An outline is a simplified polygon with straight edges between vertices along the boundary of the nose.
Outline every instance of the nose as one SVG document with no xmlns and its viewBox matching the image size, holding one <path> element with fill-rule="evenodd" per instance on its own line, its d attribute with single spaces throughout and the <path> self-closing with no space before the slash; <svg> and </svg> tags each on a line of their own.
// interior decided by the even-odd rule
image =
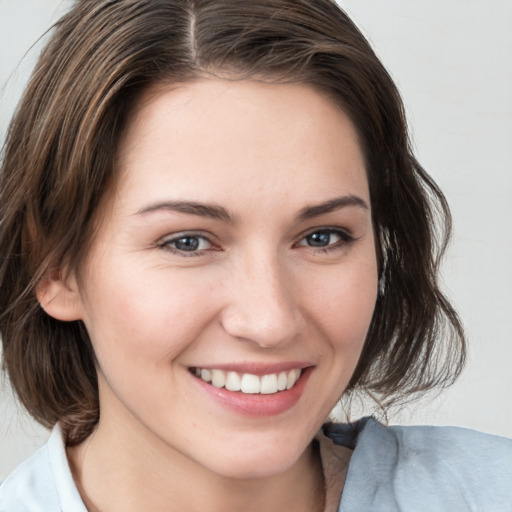
<svg viewBox="0 0 512 512">
<path fill-rule="evenodd" d="M 221 319 L 224 330 L 234 337 L 253 342 L 263 348 L 277 347 L 293 341 L 303 332 L 306 323 L 300 308 L 296 291 L 296 283 L 292 273 L 275 257 L 260 257 L 247 258 L 244 263 L 231 270 L 231 275 L 227 285 L 226 291 L 228 295 L 226 306 L 223 310 Z"/>
</svg>

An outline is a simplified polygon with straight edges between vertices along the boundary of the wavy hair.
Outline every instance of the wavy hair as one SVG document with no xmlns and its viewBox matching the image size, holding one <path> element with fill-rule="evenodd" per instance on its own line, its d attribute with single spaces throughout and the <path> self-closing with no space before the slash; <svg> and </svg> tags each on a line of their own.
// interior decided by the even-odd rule
<svg viewBox="0 0 512 512">
<path fill-rule="evenodd" d="M 71 270 L 79 268 L 92 238 L 101 203 L 115 187 L 115 159 L 118 142 L 135 103 L 145 90 L 154 84 L 193 81 L 210 74 L 239 78 L 304 83 L 326 95 L 350 117 L 358 132 L 366 161 L 380 274 L 379 294 L 369 332 L 347 393 L 364 390 L 387 405 L 412 394 L 450 384 L 460 373 L 466 354 L 462 327 L 455 311 L 438 287 L 437 270 L 450 234 L 451 216 L 444 195 L 412 155 L 402 101 L 395 85 L 359 29 L 332 0 L 80 0 L 54 27 L 9 127 L 2 154 L 0 180 L 0 329 L 3 346 L 3 365 L 21 402 L 35 419 L 49 428 L 60 421 L 70 445 L 78 444 L 89 435 L 100 417 L 94 351 L 82 322 L 60 322 L 47 315 L 36 300 L 35 287 L 49 269 L 58 268 L 65 261 Z"/>
</svg>

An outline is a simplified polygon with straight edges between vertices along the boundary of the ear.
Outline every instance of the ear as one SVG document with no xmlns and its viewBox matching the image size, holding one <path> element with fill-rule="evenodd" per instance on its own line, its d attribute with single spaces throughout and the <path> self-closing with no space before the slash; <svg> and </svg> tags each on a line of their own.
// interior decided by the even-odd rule
<svg viewBox="0 0 512 512">
<path fill-rule="evenodd" d="M 61 321 L 71 321 L 83 319 L 82 310 L 82 300 L 79 291 L 78 284 L 74 276 L 65 278 L 60 270 L 48 270 L 46 274 L 36 286 L 36 296 L 41 306 L 47 314 Z"/>
</svg>

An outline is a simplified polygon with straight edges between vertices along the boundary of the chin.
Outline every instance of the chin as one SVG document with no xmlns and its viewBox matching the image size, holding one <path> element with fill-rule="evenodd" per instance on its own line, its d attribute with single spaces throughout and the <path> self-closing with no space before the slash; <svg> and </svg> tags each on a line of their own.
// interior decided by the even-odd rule
<svg viewBox="0 0 512 512">
<path fill-rule="evenodd" d="M 242 479 L 255 479 L 275 476 L 285 472 L 297 463 L 306 452 L 309 445 L 298 447 L 281 440 L 277 446 L 273 443 L 257 443 L 257 439 L 255 439 L 255 444 L 240 448 L 234 448 L 222 457 L 210 457 L 206 464 L 211 471 L 227 478 Z"/>
<path fill-rule="evenodd" d="M 285 472 L 297 461 L 295 460 L 263 460 L 255 459 L 245 460 L 238 458 L 235 460 L 225 462 L 210 468 L 213 472 L 226 478 L 244 480 L 262 479 L 276 476 Z"/>
</svg>

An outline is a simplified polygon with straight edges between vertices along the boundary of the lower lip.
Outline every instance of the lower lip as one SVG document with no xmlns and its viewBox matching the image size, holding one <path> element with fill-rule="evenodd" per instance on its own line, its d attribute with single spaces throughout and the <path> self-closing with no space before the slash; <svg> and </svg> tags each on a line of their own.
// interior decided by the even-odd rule
<svg viewBox="0 0 512 512">
<path fill-rule="evenodd" d="M 192 375 L 191 376 L 204 392 L 208 393 L 208 395 L 223 406 L 233 411 L 247 416 L 260 417 L 265 417 L 277 415 L 283 413 L 295 405 L 300 400 L 313 367 L 309 367 L 303 370 L 299 379 L 291 389 L 282 391 L 272 394 L 248 394 L 230 391 L 224 388 L 217 388 Z"/>
</svg>

